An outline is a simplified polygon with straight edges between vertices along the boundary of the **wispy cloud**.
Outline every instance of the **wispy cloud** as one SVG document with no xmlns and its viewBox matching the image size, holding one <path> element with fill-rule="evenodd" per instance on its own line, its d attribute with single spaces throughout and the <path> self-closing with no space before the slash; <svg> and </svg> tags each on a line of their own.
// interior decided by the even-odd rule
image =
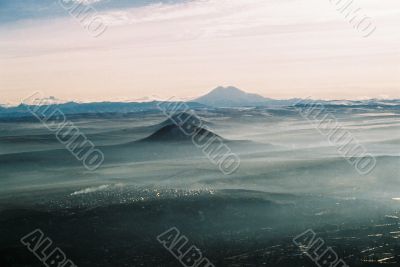
<svg viewBox="0 0 400 267">
<path fill-rule="evenodd" d="M 101 1 L 105 1 L 103 0 L 63 0 L 66 1 L 71 1 L 82 4 L 87 5 L 93 4 Z"/>
</svg>

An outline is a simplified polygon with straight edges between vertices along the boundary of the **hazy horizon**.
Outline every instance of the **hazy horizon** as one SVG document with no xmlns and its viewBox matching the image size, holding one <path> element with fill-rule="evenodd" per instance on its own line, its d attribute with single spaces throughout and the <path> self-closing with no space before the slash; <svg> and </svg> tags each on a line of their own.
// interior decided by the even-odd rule
<svg viewBox="0 0 400 267">
<path fill-rule="evenodd" d="M 46 99 L 51 103 L 56 104 L 54 103 L 61 104 L 71 102 L 80 103 L 78 104 L 93 103 L 109 102 L 114 103 L 122 102 L 131 103 L 142 103 L 156 101 L 175 101 L 196 102 L 197 98 L 207 95 L 215 90 L 215 89 L 223 87 L 224 88 L 235 88 L 240 90 L 245 93 L 255 94 L 234 86 L 230 85 L 231 86 L 218 86 L 210 90 L 206 91 L 202 94 L 195 97 L 179 97 L 171 96 L 164 98 L 159 97 L 154 95 L 150 96 L 145 96 L 137 98 L 117 98 L 91 101 L 89 100 L 85 101 L 74 99 L 60 99 L 55 96 L 42 95 L 42 92 L 34 92 L 38 94 L 32 99 L 27 100 L 22 98 L 21 101 L 17 103 L 0 103 L 0 106 L 7 107 L 16 107 L 22 104 L 32 104 L 39 103 L 38 100 L 42 100 Z M 326 101 L 348 101 L 383 100 L 397 100 L 400 98 L 390 98 L 386 96 L 382 96 L 375 98 L 359 97 L 361 98 L 335 98 L 329 99 L 325 98 L 317 98 L 310 96 L 306 97 L 299 97 L 299 99 L 308 99 Z M 276 100 L 286 100 L 297 99 L 296 97 L 284 98 L 272 98 L 266 95 L 256 94 L 265 98 Z M 32 96 L 27 96 L 24 98 L 31 97 Z"/>
</svg>

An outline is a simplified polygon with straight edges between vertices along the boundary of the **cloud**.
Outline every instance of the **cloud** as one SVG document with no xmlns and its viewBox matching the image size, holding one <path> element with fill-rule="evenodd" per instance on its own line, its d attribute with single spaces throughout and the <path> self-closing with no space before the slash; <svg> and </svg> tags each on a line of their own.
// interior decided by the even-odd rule
<svg viewBox="0 0 400 267">
<path fill-rule="evenodd" d="M 171 4 L 159 3 L 146 6 L 114 11 L 106 11 L 99 14 L 108 26 L 139 25 L 153 25 L 157 23 L 172 23 L 181 24 L 176 29 L 177 31 L 182 30 L 179 35 L 182 37 L 194 37 L 198 38 L 217 37 L 225 37 L 234 35 L 265 34 L 277 32 L 279 35 L 279 29 L 295 31 L 304 28 L 310 28 L 310 25 L 337 24 L 343 24 L 343 19 L 337 13 L 329 1 L 321 1 L 311 0 L 307 6 L 304 5 L 304 1 L 298 0 L 270 1 L 262 0 L 196 0 L 192 1 L 182 2 Z M 274 30 L 279 27 L 278 31 Z"/>
<path fill-rule="evenodd" d="M 74 2 L 79 3 L 77 4 L 90 5 L 104 0 L 62 0 L 65 2 L 73 1 Z"/>
</svg>

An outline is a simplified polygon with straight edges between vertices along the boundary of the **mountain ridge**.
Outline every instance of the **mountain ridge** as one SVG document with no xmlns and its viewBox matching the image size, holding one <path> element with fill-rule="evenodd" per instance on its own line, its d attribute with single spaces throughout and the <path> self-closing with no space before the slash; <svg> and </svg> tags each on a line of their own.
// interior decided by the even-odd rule
<svg viewBox="0 0 400 267">
<path fill-rule="evenodd" d="M 220 86 L 207 93 L 207 94 L 193 100 L 195 102 L 206 105 L 210 106 L 221 107 L 246 106 L 251 105 L 256 106 L 260 105 L 264 105 L 266 101 L 269 101 L 273 99 L 266 98 L 262 96 L 257 94 L 249 93 L 243 91 L 233 86 L 224 87 Z"/>
<path fill-rule="evenodd" d="M 204 95 L 189 101 L 161 101 L 139 102 L 113 102 L 109 101 L 82 103 L 72 101 L 63 103 L 54 103 L 54 106 L 62 111 L 65 115 L 96 114 L 118 113 L 125 114 L 135 112 L 143 112 L 160 110 L 160 104 L 168 103 L 168 105 L 163 105 L 173 108 L 178 107 L 182 110 L 189 108 L 193 110 L 200 109 L 230 107 L 228 108 L 245 107 L 265 107 L 278 108 L 304 104 L 310 101 L 324 105 L 337 107 L 346 106 L 365 107 L 392 106 L 393 110 L 400 108 L 400 99 L 379 99 L 375 98 L 363 100 L 324 100 L 295 98 L 289 99 L 275 99 L 264 97 L 258 94 L 248 93 L 233 86 L 224 87 L 220 86 Z M 4 120 L 19 119 L 35 119 L 28 109 L 33 109 L 38 106 L 32 105 L 21 104 L 17 106 L 0 105 L 0 119 Z M 175 113 L 178 110 L 170 110 Z M 180 105 L 183 103 L 187 105 Z"/>
</svg>

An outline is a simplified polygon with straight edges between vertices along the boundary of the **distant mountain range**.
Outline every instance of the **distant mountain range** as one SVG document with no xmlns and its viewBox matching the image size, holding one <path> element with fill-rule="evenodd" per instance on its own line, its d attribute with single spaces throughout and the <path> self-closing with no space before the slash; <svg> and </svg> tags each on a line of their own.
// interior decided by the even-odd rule
<svg viewBox="0 0 400 267">
<path fill-rule="evenodd" d="M 205 95 L 185 103 L 190 109 L 209 108 L 222 108 L 227 107 L 231 108 L 240 107 L 279 107 L 292 106 L 302 101 L 297 98 L 282 100 L 268 98 L 255 94 L 247 93 L 235 87 L 230 86 L 228 87 L 217 87 Z M 56 103 L 57 107 L 65 114 L 88 114 L 111 113 L 119 113 L 144 112 L 158 109 L 158 105 L 161 101 L 152 101 L 150 102 L 105 102 L 83 103 L 70 102 L 64 103 Z M 326 105 L 341 106 L 363 106 L 374 107 L 383 106 L 395 106 L 396 108 L 400 106 L 400 99 L 389 100 L 375 99 L 367 100 L 316 100 L 316 102 Z M 5 106 L 0 105 L 0 118 L 16 119 L 17 118 L 31 116 L 26 105 L 20 104 L 19 106 L 13 107 Z"/>
<path fill-rule="evenodd" d="M 220 86 L 214 89 L 205 95 L 191 101 L 214 107 L 251 107 L 268 106 L 272 107 L 281 106 L 290 106 L 300 101 L 300 99 L 292 98 L 294 99 L 280 100 L 270 98 L 266 98 L 260 95 L 256 94 L 247 93 L 233 86 L 223 87 Z"/>
<path fill-rule="evenodd" d="M 158 104 L 162 103 L 165 104 L 165 102 L 155 101 L 150 102 L 131 102 L 127 103 L 123 102 L 105 102 L 83 103 L 70 102 L 58 104 L 54 104 L 57 108 L 61 110 L 64 114 L 88 114 L 111 113 L 121 113 L 144 112 L 154 110 L 159 110 Z M 14 107 L 0 107 L 0 118 L 9 118 L 13 119 L 21 117 L 32 116 L 28 108 L 32 109 L 36 106 L 30 105 L 29 106 L 22 104 L 18 106 Z M 193 102 L 186 102 L 187 106 L 191 109 L 205 108 L 206 106 L 202 104 Z M 179 102 L 170 102 L 172 107 L 179 106 Z"/>
<path fill-rule="evenodd" d="M 247 93 L 233 86 L 226 87 L 217 87 L 205 95 L 191 101 L 199 103 L 209 106 L 218 107 L 277 107 L 292 106 L 301 103 L 302 99 L 300 98 L 285 99 L 279 100 L 278 99 L 266 98 L 260 95 Z M 369 99 L 367 100 L 315 100 L 315 102 L 320 103 L 324 105 L 347 106 L 355 105 L 356 106 L 364 105 L 368 106 L 389 105 L 400 105 L 400 99 L 389 100 L 375 99 Z"/>
</svg>

